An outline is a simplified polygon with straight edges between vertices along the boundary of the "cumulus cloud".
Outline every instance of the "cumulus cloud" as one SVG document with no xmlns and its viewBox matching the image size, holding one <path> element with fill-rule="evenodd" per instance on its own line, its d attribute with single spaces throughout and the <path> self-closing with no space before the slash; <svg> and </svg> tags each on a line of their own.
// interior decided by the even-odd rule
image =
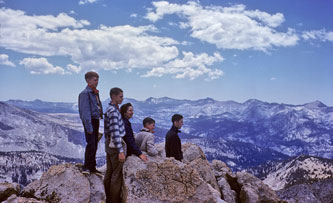
<svg viewBox="0 0 333 203">
<path fill-rule="evenodd" d="M 198 2 L 189 2 L 186 4 L 175 4 L 164 1 L 157 2 L 153 2 L 154 9 L 149 9 L 145 17 L 151 21 L 155 22 L 163 18 L 165 15 L 176 14 L 181 18 L 187 21 L 179 23 L 181 29 L 191 28 L 191 36 L 193 37 L 212 44 L 215 44 L 218 49 L 236 49 L 243 50 L 250 49 L 264 51 L 273 47 L 288 46 L 292 46 L 296 44 L 299 39 L 294 30 L 289 28 L 286 32 L 278 32 L 275 28 L 279 27 L 285 20 L 283 14 L 279 13 L 273 15 L 259 10 L 246 10 L 245 5 L 237 5 L 229 7 L 213 6 L 202 7 Z"/>
<path fill-rule="evenodd" d="M 4 65 L 14 67 L 16 66 L 13 62 L 9 61 L 8 57 L 9 59 L 8 55 L 4 54 L 0 54 L 0 65 Z"/>
<path fill-rule="evenodd" d="M 328 32 L 324 29 L 319 30 L 305 31 L 304 31 L 302 35 L 303 39 L 308 40 L 319 40 L 324 42 L 327 41 L 333 42 L 333 32 Z"/>
<path fill-rule="evenodd" d="M 180 79 L 184 78 L 188 78 L 192 80 L 198 77 L 203 75 L 207 75 L 209 80 L 216 79 L 223 75 L 222 70 L 218 69 L 213 70 L 206 67 L 212 65 L 217 62 L 221 62 L 225 59 L 218 53 L 214 53 L 213 57 L 208 55 L 209 54 L 204 53 L 196 55 L 191 52 L 183 52 L 183 59 L 176 59 L 171 61 L 162 67 L 156 67 L 146 73 L 141 77 L 151 77 L 153 76 L 160 77 L 166 74 L 170 74 L 175 75 L 175 78 Z"/>
<path fill-rule="evenodd" d="M 90 4 L 93 3 L 97 2 L 97 0 L 80 0 L 79 3 L 79 5 L 82 5 L 90 3 Z"/>
<path fill-rule="evenodd" d="M 2 31 L 3 36 L 8 33 L 5 31 L 19 31 L 15 29 L 21 28 L 22 30 L 17 34 L 23 33 L 30 30 L 32 31 L 30 35 L 38 34 L 37 31 L 46 31 L 50 30 L 55 31 L 59 28 L 69 27 L 76 28 L 81 28 L 86 25 L 91 24 L 85 20 L 77 20 L 70 16 L 65 13 L 61 13 L 56 16 L 49 15 L 39 16 L 31 16 L 25 15 L 24 11 L 1 8 L 0 11 L 0 16 Z"/>
<path fill-rule="evenodd" d="M 142 26 L 136 27 L 128 25 L 110 27 L 102 25 L 95 29 L 81 29 L 90 23 L 84 20 L 78 20 L 63 13 L 56 16 L 31 16 L 27 15 L 22 11 L 3 8 L 0 11 L 0 20 L 2 24 L 1 34 L 6 37 L 0 39 L 0 46 L 17 52 L 36 55 L 44 57 L 55 56 L 64 56 L 69 57 L 74 65 L 69 64 L 65 69 L 75 73 L 83 72 L 91 69 L 98 70 L 102 69 L 107 70 L 116 70 L 123 69 L 127 70 L 140 69 L 146 69 L 150 70 L 157 67 L 168 68 L 171 61 L 183 60 L 177 58 L 182 57 L 177 47 L 182 43 L 168 37 L 155 36 L 157 29 L 153 26 Z M 194 78 L 199 75 L 205 74 L 210 78 L 216 78 L 223 73 L 218 70 L 211 70 L 208 63 L 203 61 L 196 67 L 204 67 L 197 73 L 193 75 L 193 67 L 189 67 L 188 71 L 182 75 L 178 72 L 175 72 L 177 78 Z M 32 71 L 30 72 L 42 73 L 42 71 Z M 57 73 L 61 73 L 59 68 Z M 194 58 L 200 55 L 195 55 Z"/>
<path fill-rule="evenodd" d="M 62 67 L 51 65 L 46 58 L 24 58 L 24 59 L 20 61 L 20 65 L 24 65 L 27 70 L 32 74 L 60 74 L 62 75 L 67 73 Z"/>
<path fill-rule="evenodd" d="M 81 67 L 79 66 L 74 65 L 70 64 L 69 65 L 68 63 L 67 68 L 70 72 L 79 73 L 80 73 L 81 69 Z"/>
</svg>

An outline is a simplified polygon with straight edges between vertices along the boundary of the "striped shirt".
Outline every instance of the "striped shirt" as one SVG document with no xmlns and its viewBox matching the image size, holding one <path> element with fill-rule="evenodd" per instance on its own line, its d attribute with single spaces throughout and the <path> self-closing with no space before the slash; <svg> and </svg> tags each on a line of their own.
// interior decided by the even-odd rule
<svg viewBox="0 0 333 203">
<path fill-rule="evenodd" d="M 110 137 L 111 140 L 109 146 L 111 148 L 115 148 L 117 149 L 119 153 L 124 152 L 124 150 L 122 144 L 122 139 L 125 135 L 125 129 L 123 121 L 121 115 L 117 106 L 113 104 L 110 103 L 106 111 L 104 119 L 104 129 L 105 137 Z"/>
</svg>

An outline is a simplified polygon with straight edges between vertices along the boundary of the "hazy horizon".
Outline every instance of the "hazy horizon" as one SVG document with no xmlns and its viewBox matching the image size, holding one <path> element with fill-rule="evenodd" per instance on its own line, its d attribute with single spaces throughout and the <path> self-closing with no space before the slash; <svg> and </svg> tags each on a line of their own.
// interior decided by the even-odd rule
<svg viewBox="0 0 333 203">
<path fill-rule="evenodd" d="M 210 97 L 195 99 L 188 99 L 174 98 L 166 96 L 162 97 L 149 97 L 145 99 L 128 98 L 124 98 L 124 101 L 126 101 L 126 99 L 137 100 L 135 101 L 143 102 L 151 98 L 154 99 L 158 99 L 167 98 L 176 100 L 180 100 L 180 101 L 184 100 L 191 101 L 195 101 L 209 99 L 213 99 L 214 101 L 221 102 L 235 102 L 241 104 L 242 104 L 250 100 L 257 100 L 266 103 L 271 103 L 269 104 L 276 103 L 281 104 L 298 106 L 299 105 L 303 105 L 316 102 L 320 102 L 329 107 L 331 107 L 331 106 L 326 104 L 323 102 L 319 100 L 312 101 L 300 104 L 283 103 L 277 102 L 270 102 L 257 99 L 253 98 L 248 99 L 242 102 L 231 100 L 218 100 Z M 67 101 L 69 102 L 61 101 L 52 101 L 42 100 L 37 98 L 35 99 L 30 100 L 14 99 L 2 100 L 2 102 L 6 102 L 12 100 L 17 101 L 32 102 L 38 100 L 43 102 L 60 103 L 77 103 L 77 101 Z M 102 98 L 102 102 L 106 101 L 110 98 L 108 98 L 104 100 Z"/>
</svg>

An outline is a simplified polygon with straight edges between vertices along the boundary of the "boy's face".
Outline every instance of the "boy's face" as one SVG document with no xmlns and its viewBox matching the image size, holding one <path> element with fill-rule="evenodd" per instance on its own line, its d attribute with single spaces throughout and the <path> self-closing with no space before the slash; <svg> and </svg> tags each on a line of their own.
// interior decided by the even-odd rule
<svg viewBox="0 0 333 203">
<path fill-rule="evenodd" d="M 183 126 L 183 119 L 182 119 L 178 121 L 174 121 L 174 126 L 179 129 Z"/>
<path fill-rule="evenodd" d="M 99 78 L 97 77 L 93 77 L 89 79 L 87 79 L 87 81 L 88 85 L 96 88 L 98 85 Z"/>
<path fill-rule="evenodd" d="M 112 101 L 116 104 L 118 105 L 122 103 L 123 99 L 123 92 L 121 92 L 117 95 L 113 95 L 112 97 Z"/>
<path fill-rule="evenodd" d="M 153 133 L 154 132 L 155 124 L 156 123 L 150 123 L 149 125 L 149 123 L 145 125 L 145 129 L 146 128 L 151 132 Z"/>
</svg>

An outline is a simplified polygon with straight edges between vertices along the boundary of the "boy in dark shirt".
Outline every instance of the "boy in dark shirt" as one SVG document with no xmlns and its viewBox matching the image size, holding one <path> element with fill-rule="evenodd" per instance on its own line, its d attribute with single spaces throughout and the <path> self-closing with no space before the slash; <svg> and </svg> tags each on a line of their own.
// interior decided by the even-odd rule
<svg viewBox="0 0 333 203">
<path fill-rule="evenodd" d="M 172 117 L 172 122 L 173 124 L 171 128 L 166 135 L 165 149 L 166 153 L 166 157 L 173 157 L 177 160 L 181 161 L 183 158 L 182 150 L 181 149 L 181 141 L 178 135 L 179 132 L 182 132 L 179 130 L 183 125 L 183 116 L 178 114 L 174 114 Z"/>
</svg>

